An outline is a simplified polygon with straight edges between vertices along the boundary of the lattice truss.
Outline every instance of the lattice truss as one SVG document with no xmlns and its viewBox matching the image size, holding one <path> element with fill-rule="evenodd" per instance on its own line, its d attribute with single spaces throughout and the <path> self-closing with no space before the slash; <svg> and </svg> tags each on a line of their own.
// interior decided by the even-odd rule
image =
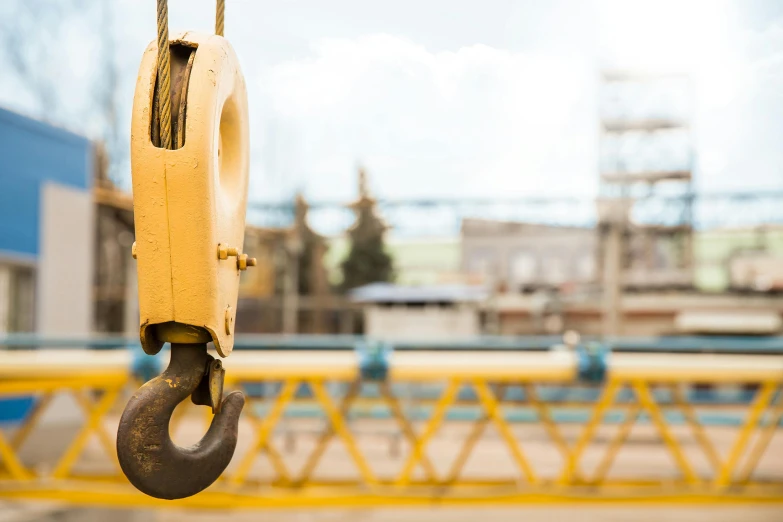
<svg viewBox="0 0 783 522">
<path fill-rule="evenodd" d="M 780 499 L 783 493 L 782 378 L 748 383 L 736 399 L 715 400 L 716 392 L 704 391 L 705 383 L 694 389 L 690 381 L 653 382 L 642 377 L 612 377 L 602 386 L 511 378 L 455 377 L 384 382 L 291 375 L 259 380 L 236 380 L 230 386 L 244 388 L 250 398 L 244 412 L 237 455 L 220 481 L 206 492 L 180 503 L 215 506 L 278 506 L 388 504 L 430 501 L 503 503 L 550 499 L 554 501 L 660 497 L 674 499 L 741 500 Z M 133 505 L 159 502 L 136 493 L 125 481 L 117 465 L 113 434 L 126 393 L 135 386 L 124 374 L 69 378 L 0 381 L 0 397 L 35 394 L 36 403 L 21 425 L 6 428 L 0 435 L 0 455 L 3 467 L 0 495 Z M 187 404 L 176 411 L 169 429 L 177 444 L 196 442 L 211 419 L 208 409 Z M 78 430 L 52 429 L 43 437 L 35 433 L 53 423 L 44 421 L 63 394 L 71 397 L 84 416 Z"/>
</svg>

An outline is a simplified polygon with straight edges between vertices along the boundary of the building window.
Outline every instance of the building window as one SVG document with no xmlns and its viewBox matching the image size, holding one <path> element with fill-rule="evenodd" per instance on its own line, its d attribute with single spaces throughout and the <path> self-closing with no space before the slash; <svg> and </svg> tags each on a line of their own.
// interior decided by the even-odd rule
<svg viewBox="0 0 783 522">
<path fill-rule="evenodd" d="M 511 260 L 511 279 L 513 284 L 520 285 L 530 284 L 535 282 L 537 265 L 536 259 L 534 255 L 528 252 L 519 252 L 514 255 Z"/>
<path fill-rule="evenodd" d="M 558 285 L 567 281 L 568 275 L 566 259 L 559 255 L 553 255 L 548 257 L 542 267 L 543 271 L 543 283 L 550 285 Z"/>
<path fill-rule="evenodd" d="M 17 266 L 10 264 L 0 264 L 0 334 L 16 332 L 29 332 L 33 330 L 33 305 L 34 283 L 32 268 L 24 266 Z"/>
<path fill-rule="evenodd" d="M 577 272 L 578 278 L 582 281 L 591 281 L 595 279 L 595 260 L 593 255 L 589 254 L 584 254 L 578 259 L 577 268 Z"/>
</svg>

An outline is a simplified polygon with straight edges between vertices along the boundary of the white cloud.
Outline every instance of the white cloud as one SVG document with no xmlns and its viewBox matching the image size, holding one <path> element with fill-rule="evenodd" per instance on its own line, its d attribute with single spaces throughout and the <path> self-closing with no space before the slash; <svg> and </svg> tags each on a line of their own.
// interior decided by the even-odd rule
<svg viewBox="0 0 783 522">
<path fill-rule="evenodd" d="M 310 58 L 282 62 L 261 73 L 252 96 L 262 96 L 270 119 L 280 123 L 268 127 L 262 152 L 288 158 L 285 168 L 261 159 L 265 166 L 291 173 L 287 189 L 303 185 L 313 199 L 346 198 L 355 192 L 354 171 L 358 160 L 369 168 L 373 185 L 387 197 L 493 195 L 592 190 L 596 178 L 594 156 L 592 70 L 583 63 L 543 58 L 477 45 L 462 47 L 453 52 L 433 52 L 408 40 L 386 34 L 375 34 L 352 39 L 323 39 L 314 44 Z M 279 195 L 263 194 L 263 185 L 256 183 L 252 197 L 265 200 Z M 283 140 L 270 134 L 284 134 Z"/>
</svg>

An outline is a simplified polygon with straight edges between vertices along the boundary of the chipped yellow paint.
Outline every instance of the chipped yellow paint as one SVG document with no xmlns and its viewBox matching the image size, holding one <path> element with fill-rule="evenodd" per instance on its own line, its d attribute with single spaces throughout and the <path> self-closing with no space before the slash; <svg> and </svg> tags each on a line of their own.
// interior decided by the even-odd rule
<svg viewBox="0 0 783 522">
<path fill-rule="evenodd" d="M 133 184 L 140 319 L 140 335 L 143 348 L 149 354 L 158 353 L 163 341 L 156 335 L 155 325 L 171 322 L 203 328 L 208 331 L 220 355 L 225 357 L 233 350 L 233 337 L 225 328 L 225 309 L 236 310 L 239 274 L 235 259 L 219 260 L 218 243 L 229 244 L 241 250 L 243 245 L 248 177 L 248 124 L 246 86 L 236 55 L 228 42 L 220 36 L 188 32 L 174 38 L 197 48 L 188 87 L 184 145 L 175 151 L 155 147 L 150 138 L 156 67 L 156 42 L 152 42 L 145 51 L 139 71 L 134 100 L 131 140 L 131 160 Z"/>
</svg>

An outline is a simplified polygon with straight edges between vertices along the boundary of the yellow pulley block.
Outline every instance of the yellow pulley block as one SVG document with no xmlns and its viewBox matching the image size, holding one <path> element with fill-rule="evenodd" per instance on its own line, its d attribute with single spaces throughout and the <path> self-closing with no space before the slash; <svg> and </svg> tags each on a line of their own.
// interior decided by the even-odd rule
<svg viewBox="0 0 783 522">
<path fill-rule="evenodd" d="M 171 343 L 171 361 L 164 373 L 145 384 L 130 399 L 120 420 L 117 439 L 118 458 L 124 474 L 135 487 L 151 496 L 172 500 L 196 494 L 214 482 L 230 462 L 237 442 L 239 417 L 245 398 L 238 390 L 223 397 L 223 369 L 220 362 L 207 353 L 207 343 L 211 341 L 221 356 L 229 356 L 234 344 L 234 324 L 240 272 L 256 262 L 242 253 L 248 182 L 248 120 L 245 82 L 234 51 L 224 37 L 187 32 L 169 42 L 165 25 L 157 43 L 153 42 L 144 53 L 135 91 L 131 136 L 131 158 L 136 239 L 133 254 L 137 261 L 141 344 L 147 354 L 156 354 L 165 342 Z M 210 406 L 215 414 L 209 430 L 197 445 L 180 449 L 170 440 L 168 425 L 175 407 L 190 396 L 193 403 Z M 161 138 L 170 130 L 171 143 Z"/>
<path fill-rule="evenodd" d="M 157 45 L 153 42 L 144 53 L 137 82 L 133 110 L 131 149 L 139 297 L 141 342 L 146 354 L 158 353 L 163 342 L 188 342 L 188 338 L 212 341 L 221 357 L 229 356 L 234 344 L 234 324 L 240 272 L 249 264 L 241 252 L 243 245 L 248 181 L 248 121 L 246 86 L 236 55 L 227 40 L 219 36 L 188 32 L 174 39 L 171 46 L 172 124 L 173 151 L 157 146 L 153 137 L 159 125 L 155 103 Z"/>
</svg>

